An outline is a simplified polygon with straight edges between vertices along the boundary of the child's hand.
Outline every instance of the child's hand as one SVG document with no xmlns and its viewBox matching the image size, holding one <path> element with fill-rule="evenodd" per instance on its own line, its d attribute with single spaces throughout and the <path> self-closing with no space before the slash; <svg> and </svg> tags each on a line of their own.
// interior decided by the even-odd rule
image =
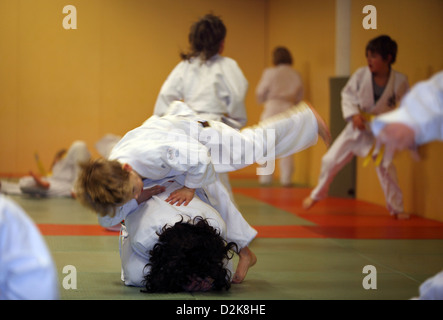
<svg viewBox="0 0 443 320">
<path fill-rule="evenodd" d="M 152 196 L 156 195 L 165 191 L 166 188 L 163 186 L 157 185 L 151 188 L 143 189 L 137 199 L 137 203 L 140 204 L 145 201 L 149 200 Z"/>
<path fill-rule="evenodd" d="M 182 205 L 187 206 L 194 196 L 195 190 L 184 186 L 183 188 L 176 190 L 170 194 L 168 198 L 164 201 L 171 203 L 169 204 L 173 204 L 178 203 L 175 205 L 179 206 Z"/>
<path fill-rule="evenodd" d="M 410 127 L 406 125 L 399 123 L 390 123 L 384 127 L 377 137 L 377 143 L 385 146 L 385 152 L 384 156 L 386 160 L 391 162 L 396 152 L 408 149 L 411 150 L 411 154 L 414 160 L 419 161 L 420 157 L 416 149 L 415 140 L 415 131 Z"/>
<path fill-rule="evenodd" d="M 30 171 L 29 173 L 32 177 L 37 185 L 42 188 L 48 190 L 50 186 L 50 183 L 45 180 L 44 180 L 36 174 L 34 172 Z"/>
<path fill-rule="evenodd" d="M 361 131 L 366 129 L 366 121 L 362 115 L 361 114 L 357 114 L 352 117 L 353 127 L 354 129 L 358 128 L 357 129 L 361 130 Z"/>
</svg>

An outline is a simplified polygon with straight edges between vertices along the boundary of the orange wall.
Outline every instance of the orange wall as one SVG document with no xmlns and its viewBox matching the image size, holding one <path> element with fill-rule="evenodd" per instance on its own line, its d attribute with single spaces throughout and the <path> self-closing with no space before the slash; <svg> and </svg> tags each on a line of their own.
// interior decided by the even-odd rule
<svg viewBox="0 0 443 320">
<path fill-rule="evenodd" d="M 37 1 L 16 0 L 0 2 L 0 174 L 26 174 L 30 169 L 36 170 L 33 154 L 38 151 L 45 165 L 49 166 L 54 154 L 59 148 L 66 147 L 76 138 L 86 141 L 90 149 L 94 151 L 94 143 L 105 133 L 123 134 L 141 123 L 151 115 L 158 91 L 171 70 L 179 61 L 178 52 L 188 49 L 187 37 L 190 25 L 201 15 L 212 12 L 222 17 L 228 30 L 224 54 L 237 60 L 250 83 L 251 88 L 255 88 L 264 64 L 264 20 L 265 0 L 161 0 L 75 0 L 64 2 L 57 0 L 41 0 Z M 66 4 L 74 5 L 77 10 L 77 30 L 65 30 L 61 24 L 65 15 L 62 11 Z M 251 89 L 246 100 L 247 106 L 256 102 Z M 248 110 L 252 121 L 256 121 L 255 109 Z"/>
</svg>

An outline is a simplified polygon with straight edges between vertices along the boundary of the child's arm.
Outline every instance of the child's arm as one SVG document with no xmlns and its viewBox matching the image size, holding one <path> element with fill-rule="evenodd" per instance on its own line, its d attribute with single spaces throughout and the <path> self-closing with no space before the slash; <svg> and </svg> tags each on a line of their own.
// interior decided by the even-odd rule
<svg viewBox="0 0 443 320">
<path fill-rule="evenodd" d="M 176 100 L 183 100 L 183 84 L 182 76 L 185 70 L 187 63 L 181 62 L 173 69 L 163 84 L 161 88 L 154 107 L 154 115 L 161 116 L 165 115 L 171 103 Z"/>
<path fill-rule="evenodd" d="M 347 122 L 352 121 L 352 117 L 360 113 L 359 106 L 360 102 L 358 98 L 358 93 L 360 89 L 361 91 L 360 84 L 361 80 L 364 76 L 366 68 L 361 68 L 355 72 L 348 81 L 344 88 L 342 89 L 341 94 L 341 105 L 343 117 Z"/>
<path fill-rule="evenodd" d="M 364 117 L 360 114 L 356 114 L 352 116 L 352 121 L 354 130 L 355 129 L 361 130 L 366 130 L 366 121 Z"/>
<path fill-rule="evenodd" d="M 247 121 L 247 117 L 245 105 L 245 98 L 248 88 L 248 82 L 246 78 L 238 65 L 235 61 L 231 60 L 226 60 L 223 66 L 223 69 L 225 73 L 224 81 L 228 87 L 230 93 L 228 101 L 227 110 L 228 118 L 234 120 L 233 123 L 238 130 L 245 125 Z"/>
<path fill-rule="evenodd" d="M 150 188 L 144 189 L 143 190 L 138 198 L 136 199 L 138 204 L 140 204 L 148 200 L 153 196 L 163 192 L 167 189 L 165 187 L 160 185 L 156 185 L 156 186 Z"/>
<path fill-rule="evenodd" d="M 50 183 L 44 180 L 35 174 L 31 171 L 30 174 L 33 178 L 36 184 L 40 187 L 44 189 L 48 190 L 50 186 Z"/>
<path fill-rule="evenodd" d="M 189 188 L 184 186 L 180 189 L 173 191 L 165 201 L 170 203 L 171 204 L 175 204 L 178 206 L 182 205 L 187 206 L 192 199 L 193 199 L 195 191 L 195 189 Z"/>
</svg>

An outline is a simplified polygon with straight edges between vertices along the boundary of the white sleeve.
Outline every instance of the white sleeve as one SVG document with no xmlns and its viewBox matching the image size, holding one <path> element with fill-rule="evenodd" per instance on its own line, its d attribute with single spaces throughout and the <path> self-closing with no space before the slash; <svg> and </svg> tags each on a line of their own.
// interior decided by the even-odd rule
<svg viewBox="0 0 443 320">
<path fill-rule="evenodd" d="M 426 281 L 421 284 L 419 289 L 420 295 L 419 300 L 442 300 L 443 298 L 443 271 L 440 272 L 432 277 L 427 279 Z"/>
<path fill-rule="evenodd" d="M 215 172 L 207 147 L 196 141 L 176 141 L 165 144 L 160 142 L 152 142 L 149 148 L 137 154 L 122 154 L 117 157 L 120 162 L 125 163 L 129 163 L 136 172 L 141 176 L 152 181 L 160 180 L 166 178 L 174 178 L 178 176 L 185 176 L 183 184 L 190 188 L 198 188 L 215 180 Z"/>
<path fill-rule="evenodd" d="M 359 113 L 358 90 L 359 92 L 359 80 L 361 77 L 360 73 L 362 69 L 359 69 L 353 74 L 345 86 L 342 90 L 341 94 L 342 102 L 341 102 L 343 117 L 346 121 L 349 121 L 350 117 Z"/>
<path fill-rule="evenodd" d="M 32 221 L 20 207 L 5 197 L 0 196 L 0 300 L 51 300 L 59 298 L 57 272 L 53 261 L 49 251 L 43 238 L 35 225 Z"/>
<path fill-rule="evenodd" d="M 100 216 L 98 217 L 98 221 L 100 225 L 106 228 L 107 227 L 111 227 L 117 225 L 122 221 L 126 219 L 127 215 L 128 215 L 136 210 L 138 206 L 136 199 L 132 199 L 124 205 L 117 208 L 114 217 L 104 216 L 105 217 Z"/>
<path fill-rule="evenodd" d="M 378 135 L 387 123 L 401 123 L 410 127 L 415 131 L 416 137 L 416 144 L 421 145 L 436 140 L 443 140 L 443 71 L 427 81 L 421 82 L 414 86 L 411 90 L 403 99 L 399 108 L 391 112 L 386 113 L 375 118 L 371 125 L 375 135 Z"/>
<path fill-rule="evenodd" d="M 170 144 L 167 153 L 163 159 L 166 163 L 172 170 L 171 172 L 174 176 L 182 174 L 185 176 L 184 185 L 190 188 L 196 189 L 216 180 L 215 171 L 206 147 L 199 143 L 194 143 L 184 144 L 179 142 L 175 144 Z"/>
<path fill-rule="evenodd" d="M 183 87 L 183 73 L 186 65 L 185 64 L 186 62 L 182 61 L 175 67 L 169 75 L 166 80 L 163 84 L 158 95 L 154 109 L 154 115 L 162 116 L 167 113 L 168 106 L 174 101 L 179 100 L 184 100 Z"/>
</svg>

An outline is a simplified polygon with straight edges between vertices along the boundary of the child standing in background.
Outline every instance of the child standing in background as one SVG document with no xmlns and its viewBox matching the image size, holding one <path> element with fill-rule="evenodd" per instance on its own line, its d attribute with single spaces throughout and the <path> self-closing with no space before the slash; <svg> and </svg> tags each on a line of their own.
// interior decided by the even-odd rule
<svg viewBox="0 0 443 320">
<path fill-rule="evenodd" d="M 283 47 L 276 47 L 273 52 L 273 61 L 274 67 L 268 68 L 263 72 L 261 79 L 256 89 L 256 96 L 258 103 L 264 104 L 264 110 L 261 116 L 261 121 L 287 110 L 298 103 L 303 100 L 303 86 L 300 74 L 291 67 L 293 62 L 291 54 L 287 48 Z M 294 157 L 291 155 L 287 157 L 279 159 L 280 165 L 280 181 L 283 186 L 291 186 L 291 180 L 294 169 Z M 271 184 L 273 175 L 263 175 L 259 176 L 259 182 L 263 185 Z"/>
<path fill-rule="evenodd" d="M 321 170 L 318 183 L 310 195 L 303 201 L 303 208 L 308 209 L 318 201 L 327 197 L 329 186 L 335 176 L 355 155 L 365 157 L 370 153 L 375 141 L 374 135 L 370 129 L 369 124 L 371 117 L 393 110 L 409 88 L 407 77 L 403 74 L 392 69 L 391 65 L 396 61 L 397 45 L 389 36 L 383 35 L 370 41 L 366 47 L 366 54 L 368 65 L 357 70 L 352 76 L 342 91 L 342 107 L 343 117 L 348 123 L 342 132 L 333 143 L 331 147 L 323 157 Z M 375 168 L 386 199 L 388 211 L 397 218 L 403 219 L 409 216 L 404 213 L 402 192 L 399 186 L 395 166 L 390 162 L 386 161 Z"/>
<path fill-rule="evenodd" d="M 163 116 L 173 101 L 180 100 L 186 103 L 193 111 L 206 120 L 214 120 L 223 122 L 234 128 L 240 129 L 245 125 L 247 120 L 244 100 L 248 87 L 248 83 L 238 65 L 233 59 L 221 56 L 225 46 L 226 28 L 222 19 L 209 13 L 192 25 L 189 36 L 190 52 L 181 54 L 182 61 L 176 66 L 167 78 L 160 91 L 154 109 L 154 115 Z"/>
<path fill-rule="evenodd" d="M 176 66 L 167 78 L 160 91 L 154 109 L 154 115 L 163 116 L 172 102 L 176 100 L 183 101 L 203 119 L 220 121 L 236 129 L 241 129 L 247 123 L 247 116 L 244 102 L 248 86 L 248 82 L 234 59 L 221 56 L 225 46 L 226 28 L 223 22 L 219 17 L 208 13 L 192 25 L 189 34 L 190 53 L 181 53 L 182 61 Z M 234 201 L 228 174 L 222 173 L 218 176 L 230 193 L 232 201 Z"/>
</svg>

